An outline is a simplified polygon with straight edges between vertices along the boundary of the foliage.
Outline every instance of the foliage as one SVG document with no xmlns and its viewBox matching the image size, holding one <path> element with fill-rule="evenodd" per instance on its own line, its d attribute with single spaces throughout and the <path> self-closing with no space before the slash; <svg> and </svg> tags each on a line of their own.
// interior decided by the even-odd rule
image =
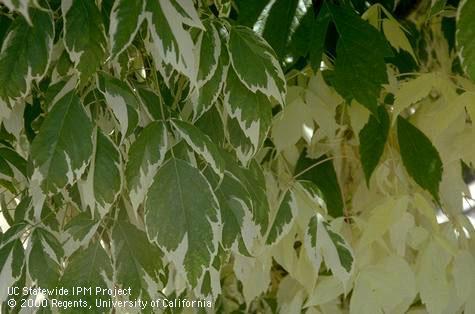
<svg viewBox="0 0 475 314">
<path fill-rule="evenodd" d="M 101 0 L 0 0 L 0 205 L 5 227 L 0 235 L 0 299 L 3 311 L 8 311 L 7 286 L 132 288 L 128 299 L 184 298 L 213 300 L 209 312 L 232 313 L 475 313 L 475 229 L 462 210 L 470 198 L 466 177 L 475 162 L 475 40 L 475 1 L 466 1 L 254 0 Z M 449 221 L 439 225 L 436 219 L 440 209 Z"/>
</svg>

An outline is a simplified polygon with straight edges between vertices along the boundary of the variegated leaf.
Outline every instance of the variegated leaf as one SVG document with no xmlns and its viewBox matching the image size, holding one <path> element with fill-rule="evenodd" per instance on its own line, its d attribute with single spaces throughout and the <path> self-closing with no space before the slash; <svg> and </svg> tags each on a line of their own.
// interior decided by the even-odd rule
<svg viewBox="0 0 475 314">
<path fill-rule="evenodd" d="M 30 19 L 29 5 L 31 4 L 31 0 L 0 0 L 0 3 L 5 5 L 9 10 L 16 11 L 23 15 L 23 16 L 28 22 L 28 23 L 32 24 L 31 17 Z"/>
<path fill-rule="evenodd" d="M 218 243 L 221 238 L 221 220 L 217 200 L 207 180 L 198 170 L 183 160 L 172 158 L 160 168 L 148 192 L 145 207 L 144 217 L 148 237 L 160 246 L 169 260 L 174 264 L 178 271 L 184 274 L 191 285 L 195 287 L 211 264 L 217 251 Z"/>
<path fill-rule="evenodd" d="M 284 103 L 284 96 L 286 92 L 286 82 L 281 68 L 271 47 L 265 41 L 249 28 L 241 26 L 236 26 L 231 29 L 230 34 L 228 47 L 230 55 L 231 63 L 238 77 L 247 89 L 253 92 L 259 91 L 268 97 L 272 97 L 282 104 Z"/>
<path fill-rule="evenodd" d="M 109 31 L 110 46 L 112 57 L 116 57 L 126 49 L 130 45 L 145 17 L 144 11 L 146 2 L 146 0 L 136 0 L 134 1 L 122 0 L 115 1 L 111 11 Z"/>
<path fill-rule="evenodd" d="M 101 245 L 101 241 L 96 241 L 86 248 L 76 251 L 68 260 L 62 276 L 60 280 L 59 287 L 63 287 L 69 291 L 73 291 L 75 287 L 91 287 L 93 292 L 96 288 L 103 289 L 108 289 L 113 288 L 109 285 L 112 281 L 112 266 L 110 257 Z M 96 295 L 95 293 L 76 294 L 70 293 L 62 298 L 65 302 L 78 302 L 82 300 L 86 302 L 90 305 L 95 305 L 96 300 L 106 305 L 103 307 L 92 306 L 86 310 L 90 313 L 103 313 L 108 311 L 110 306 L 106 303 L 112 299 L 108 293 Z M 69 308 L 69 310 L 77 310 L 77 308 Z"/>
<path fill-rule="evenodd" d="M 279 242 L 281 238 L 287 234 L 292 226 L 293 221 L 297 214 L 298 209 L 294 193 L 289 189 L 284 195 L 275 216 L 270 228 L 269 232 L 267 236 L 266 244 L 270 245 Z"/>
<path fill-rule="evenodd" d="M 181 120 L 173 119 L 171 122 L 175 129 L 179 132 L 180 136 L 184 139 L 191 148 L 205 160 L 218 175 L 222 178 L 224 174 L 224 161 L 219 152 L 217 147 L 208 136 L 204 134 L 201 130 L 192 124 L 185 122 Z"/>
<path fill-rule="evenodd" d="M 142 130 L 135 142 L 131 146 L 128 153 L 128 158 L 125 171 L 125 176 L 129 193 L 130 200 L 135 211 L 144 200 L 148 190 L 159 167 L 163 162 L 168 146 L 168 137 L 166 128 L 163 122 L 156 121 L 149 124 L 146 128 Z"/>
<path fill-rule="evenodd" d="M 38 134 L 35 138 L 32 144 L 31 151 L 33 169 L 33 173 L 31 177 L 30 192 L 33 198 L 35 204 L 35 214 L 38 218 L 41 208 L 39 207 L 45 197 L 45 194 L 56 193 L 67 185 L 75 182 L 84 172 L 92 154 L 92 125 L 77 95 L 72 91 L 66 94 L 55 103 L 45 119 Z"/>
<path fill-rule="evenodd" d="M 64 34 L 64 43 L 71 59 L 80 75 L 82 81 L 86 81 L 101 66 L 104 59 L 107 45 L 105 31 L 100 11 L 94 0 L 66 0 L 61 2 L 61 8 L 64 26 L 63 30 Z"/>
<path fill-rule="evenodd" d="M 197 75 L 197 80 L 198 86 L 202 86 L 211 79 L 214 75 L 217 68 L 221 53 L 222 47 L 220 37 L 218 31 L 212 21 L 206 19 L 203 23 L 205 28 L 206 29 L 198 33 L 197 45 L 199 53 L 199 63 Z"/>
<path fill-rule="evenodd" d="M 28 272 L 31 278 L 40 286 L 46 288 L 53 288 L 57 286 L 60 275 L 61 267 L 61 260 L 63 256 L 63 249 L 60 243 L 54 234 L 43 228 L 36 228 L 32 233 L 30 240 L 31 246 L 29 250 L 28 261 Z"/>
<path fill-rule="evenodd" d="M 344 284 L 345 286 L 354 270 L 354 256 L 351 248 L 342 236 L 333 230 L 331 226 L 326 222 L 320 214 L 315 215 L 317 216 L 312 217 L 305 234 L 304 245 L 306 246 L 310 259 L 314 261 L 314 263 L 319 264 L 323 259 L 326 265 L 339 280 Z"/>
<path fill-rule="evenodd" d="M 121 190 L 123 179 L 121 154 L 117 147 L 108 136 L 104 135 L 100 129 L 97 129 L 94 137 L 95 143 L 90 165 L 86 180 L 78 182 L 81 193 L 83 205 L 89 207 L 94 217 L 96 209 L 101 217 L 107 214 L 110 209 L 113 205 Z"/>
<path fill-rule="evenodd" d="M 131 287 L 131 294 L 129 300 L 140 298 L 144 300 L 149 300 L 158 297 L 159 283 L 159 273 L 162 268 L 161 259 L 162 255 L 158 247 L 150 243 L 145 232 L 139 229 L 135 226 L 125 221 L 119 219 L 116 223 L 112 232 L 112 251 L 114 258 L 114 272 L 117 283 L 125 287 Z"/>
<path fill-rule="evenodd" d="M 252 92 L 244 85 L 233 70 L 229 70 L 225 86 L 224 106 L 229 116 L 236 119 L 245 136 L 247 137 L 252 145 L 252 151 L 240 159 L 246 162 L 255 154 L 262 144 L 262 142 L 270 127 L 272 114 L 271 111 L 272 106 L 268 98 L 259 91 Z"/>
<path fill-rule="evenodd" d="M 8 102 L 17 98 L 25 96 L 30 90 L 33 80 L 37 80 L 42 78 L 46 71 L 50 61 L 50 57 L 53 45 L 54 29 L 54 23 L 50 12 L 40 9 L 32 9 L 30 11 L 30 20 L 33 25 L 29 25 L 28 21 L 22 16 L 17 16 L 10 27 L 6 37 L 3 42 L 0 54 L 0 97 Z"/>
<path fill-rule="evenodd" d="M 134 131 L 138 123 L 138 115 L 137 111 L 138 105 L 138 100 L 127 83 L 119 80 L 107 74 L 101 73 L 98 84 L 100 89 L 104 96 L 107 103 L 118 122 L 122 140 Z"/>
<path fill-rule="evenodd" d="M 21 277 L 25 267 L 25 255 L 21 237 L 22 234 L 25 230 L 26 224 L 22 223 L 13 226 L 2 235 L 0 243 L 0 280 L 3 287 L 13 286 Z M 8 292 L 5 288 L 0 290 L 0 303 L 6 300 L 8 296 Z"/>
<path fill-rule="evenodd" d="M 156 67 L 160 67 L 162 62 L 168 64 L 194 81 L 196 80 L 195 58 L 193 54 L 194 46 L 192 39 L 188 31 L 185 30 L 183 24 L 192 21 L 191 15 L 197 16 L 194 7 L 183 2 L 187 10 L 184 10 L 182 6 L 175 0 L 159 0 L 155 1 L 147 1 L 146 8 L 146 17 L 152 43 L 148 47 L 154 59 Z"/>
<path fill-rule="evenodd" d="M 65 256 L 69 257 L 73 253 L 77 250 L 81 248 L 87 248 L 91 240 L 95 234 L 99 226 L 100 220 L 92 218 L 91 213 L 87 212 L 82 212 L 70 220 L 64 228 L 64 233 L 61 235 L 64 237 L 63 246 Z"/>
</svg>

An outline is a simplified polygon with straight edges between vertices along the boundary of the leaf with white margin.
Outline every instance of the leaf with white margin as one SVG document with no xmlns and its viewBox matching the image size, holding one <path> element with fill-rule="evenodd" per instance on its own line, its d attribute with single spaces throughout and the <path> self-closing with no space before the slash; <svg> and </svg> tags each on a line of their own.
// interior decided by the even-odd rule
<svg viewBox="0 0 475 314">
<path fill-rule="evenodd" d="M 177 0 L 157 0 L 155 1 L 147 1 L 146 8 L 146 16 L 152 44 L 147 47 L 151 54 L 157 67 L 163 62 L 170 65 L 174 68 L 188 77 L 193 83 L 196 79 L 196 74 L 195 57 L 193 53 L 195 47 L 189 32 L 183 28 L 183 24 L 191 21 L 190 16 L 191 12 L 195 13 L 186 5 L 187 11 L 177 4 Z"/>
<path fill-rule="evenodd" d="M 213 75 L 204 85 L 197 89 L 195 89 L 191 95 L 191 101 L 193 105 L 193 121 L 195 121 L 201 117 L 205 113 L 214 106 L 220 95 L 225 82 L 229 65 L 227 58 L 227 52 L 222 52 L 222 55 L 218 63 L 218 65 Z M 224 54 L 226 57 L 223 57 Z"/>
<path fill-rule="evenodd" d="M 181 16 L 183 19 L 183 24 L 194 28 L 205 29 L 200 18 L 198 12 L 194 6 L 193 1 L 173 0 L 169 0 L 170 3 Z"/>
<path fill-rule="evenodd" d="M 241 181 L 228 171 L 226 171 L 220 183 L 218 176 L 210 171 L 204 171 L 208 180 L 213 186 L 217 186 L 215 193 L 218 200 L 223 225 L 222 236 L 222 246 L 227 249 L 231 248 L 234 252 L 239 252 L 244 255 L 249 255 L 247 248 L 252 246 L 253 236 L 256 233 L 252 224 L 252 204 L 251 197 Z"/>
<path fill-rule="evenodd" d="M 12 23 L 6 36 L 3 41 L 0 56 L 0 98 L 9 101 L 24 96 L 29 92 L 32 81 L 41 79 L 47 70 L 50 61 L 51 53 L 53 47 L 54 29 L 54 24 L 50 12 L 39 9 L 30 8 L 30 17 L 31 21 L 34 26 L 29 25 L 27 21 L 22 16 L 18 16 Z"/>
<path fill-rule="evenodd" d="M 132 144 L 129 149 L 125 173 L 125 177 L 129 192 L 129 196 L 133 209 L 136 210 L 144 200 L 148 190 L 159 167 L 162 163 L 165 157 L 166 152 L 168 148 L 168 138 L 166 126 L 162 121 L 156 121 L 151 123 L 140 132 L 136 140 Z"/>
<path fill-rule="evenodd" d="M 357 276 L 350 303 L 350 314 L 385 313 L 405 313 L 413 302 L 417 293 L 415 276 L 411 268 L 403 258 L 398 256 L 393 255 L 387 257 L 379 263 L 371 265 L 361 270 Z"/>
<path fill-rule="evenodd" d="M 71 60 L 80 74 L 81 81 L 86 81 L 101 66 L 105 56 L 107 42 L 101 13 L 94 0 L 66 0 L 61 2 L 61 8 L 63 19 L 64 45 L 69 54 Z"/>
<path fill-rule="evenodd" d="M 134 1 L 124 0 L 115 1 L 111 11 L 109 31 L 109 35 L 111 55 L 114 58 L 123 52 L 132 42 L 137 32 L 145 17 L 144 11 L 146 2 L 145 0 L 136 0 Z"/>
<path fill-rule="evenodd" d="M 253 148 L 251 155 L 255 154 L 262 144 L 271 124 L 272 112 L 271 113 L 272 105 L 268 98 L 259 91 L 253 92 L 244 86 L 234 71 L 230 69 L 226 80 L 224 94 L 224 107 L 229 116 L 236 119 L 245 136 L 249 139 Z"/>
<path fill-rule="evenodd" d="M 429 73 L 424 73 L 420 75 L 415 79 L 404 82 L 400 85 L 398 91 L 394 94 L 395 100 L 393 106 L 393 123 L 401 112 L 429 95 L 431 91 L 436 83 L 436 75 L 432 72 Z"/>
<path fill-rule="evenodd" d="M 46 194 L 56 193 L 67 185 L 76 182 L 84 172 L 92 154 L 92 124 L 83 107 L 79 98 L 74 91 L 70 91 L 60 98 L 54 105 L 42 124 L 39 132 L 32 143 L 30 155 L 32 160 L 33 170 L 30 183 L 30 192 L 33 198 L 35 204 L 35 214 L 38 219 L 41 210 L 40 205 Z"/>
<path fill-rule="evenodd" d="M 216 174 L 222 178 L 224 174 L 224 169 L 225 165 L 224 160 L 220 154 L 218 148 L 209 137 L 205 134 L 198 128 L 194 126 L 194 125 L 184 121 L 176 119 L 172 119 L 171 123 L 188 145 L 208 163 Z"/>
<path fill-rule="evenodd" d="M 463 301 L 469 301 L 470 297 L 475 294 L 475 259 L 473 255 L 469 251 L 465 250 L 461 250 L 455 257 L 453 263 L 453 276 L 454 278 L 456 291 L 459 298 Z"/>
<path fill-rule="evenodd" d="M 312 217 L 305 233 L 304 244 L 311 260 L 312 260 L 318 265 L 323 258 L 327 267 L 332 271 L 333 275 L 341 281 L 345 287 L 355 268 L 354 257 L 351 247 L 342 236 L 333 230 L 331 226 L 327 223 L 321 215 L 319 214 Z"/>
<path fill-rule="evenodd" d="M 143 300 L 150 299 L 156 297 L 159 285 L 159 272 L 162 268 L 161 260 L 162 258 L 160 250 L 154 245 L 150 243 L 145 232 L 128 222 L 119 219 L 116 223 L 112 231 L 111 242 L 112 253 L 114 262 L 114 270 L 116 282 L 123 287 L 131 287 L 131 293 L 128 300 L 139 298 Z"/>
<path fill-rule="evenodd" d="M 209 183 L 199 170 L 183 160 L 172 158 L 159 169 L 149 190 L 145 204 L 144 219 L 149 239 L 158 244 L 168 258 L 181 273 L 185 274 L 187 279 L 191 286 L 196 287 L 199 281 L 211 264 L 217 252 L 218 243 L 221 239 L 221 221 L 217 199 L 213 192 Z"/>
<path fill-rule="evenodd" d="M 450 296 L 451 286 L 447 278 L 447 266 L 450 264 L 451 256 L 444 248 L 439 245 L 435 239 L 432 239 L 425 248 L 419 252 L 416 269 L 416 281 L 422 303 L 425 304 L 427 311 L 432 314 L 442 314 L 444 311 L 450 300 Z"/>
<path fill-rule="evenodd" d="M 225 124 L 226 126 L 226 137 L 234 149 L 236 153 L 238 159 L 242 165 L 246 166 L 256 153 L 254 148 L 250 140 L 241 128 L 237 119 L 228 117 L 228 118 Z"/>
<path fill-rule="evenodd" d="M 122 167 L 122 161 L 120 152 L 115 143 L 98 128 L 97 129 L 94 138 L 94 146 L 91 161 L 86 180 L 79 182 L 79 189 L 81 193 L 82 202 L 85 207 L 89 207 L 94 217 L 96 210 L 99 212 L 100 217 L 104 217 L 113 205 L 121 190 L 123 178 Z"/>
<path fill-rule="evenodd" d="M 249 28 L 241 26 L 236 26 L 231 28 L 228 46 L 228 50 L 230 55 L 231 63 L 238 77 L 247 89 L 255 93 L 259 91 L 268 97 L 272 97 L 280 103 L 284 105 L 284 97 L 286 93 L 286 83 L 285 78 L 274 52 L 266 41 Z"/>
<path fill-rule="evenodd" d="M 296 198 L 294 194 L 290 189 L 284 195 L 278 209 L 272 224 L 269 231 L 266 242 L 267 245 L 271 245 L 276 243 L 280 241 L 281 238 L 287 234 L 292 226 L 294 218 L 298 215 L 298 207 L 296 202 Z"/>
<path fill-rule="evenodd" d="M 90 212 L 82 212 L 70 220 L 64 228 L 64 232 L 61 234 L 63 238 L 64 236 L 63 247 L 65 256 L 69 257 L 73 253 L 80 248 L 86 248 L 94 236 L 100 224 L 99 220 L 92 218 Z"/>
<path fill-rule="evenodd" d="M 0 303 L 6 300 L 8 296 L 6 287 L 13 286 L 21 277 L 25 267 L 25 255 L 20 236 L 24 231 L 27 225 L 24 223 L 13 226 L 2 235 L 0 245 L 0 282 L 4 288 L 0 289 Z"/>
<path fill-rule="evenodd" d="M 107 253 L 101 245 L 101 241 L 97 241 L 84 249 L 77 250 L 68 260 L 58 287 L 63 287 L 69 291 L 76 287 L 92 287 L 94 293 L 96 288 L 103 289 L 113 288 L 110 285 L 113 273 L 111 260 Z M 77 295 L 70 294 L 63 296 L 63 300 L 67 302 L 72 302 L 81 300 L 85 301 L 90 305 L 94 305 L 96 300 L 104 305 L 112 299 L 108 294 L 100 294 L 96 295 L 96 293 Z M 87 309 L 88 313 L 104 313 L 108 310 L 107 306 L 99 308 L 92 306 L 92 309 Z M 67 312 L 72 313 L 76 313 L 77 309 L 72 308 Z"/>
<path fill-rule="evenodd" d="M 107 105 L 110 107 L 119 124 L 122 140 L 134 131 L 138 123 L 138 116 L 137 109 L 139 106 L 138 100 L 127 83 L 113 77 L 104 73 L 100 73 L 98 81 L 98 85 L 106 100 Z"/>
<path fill-rule="evenodd" d="M 28 272 L 33 281 L 38 285 L 45 288 L 53 288 L 57 286 L 60 275 L 61 267 L 61 259 L 64 253 L 61 244 L 58 240 L 55 235 L 43 228 L 37 228 L 32 232 L 29 244 L 30 245 L 28 259 Z"/>
<path fill-rule="evenodd" d="M 252 205 L 252 222 L 256 225 L 259 230 L 259 233 L 264 236 L 267 230 L 269 222 L 269 204 L 267 196 L 266 183 L 264 175 L 261 167 L 257 161 L 252 159 L 247 168 L 240 167 L 238 163 L 228 155 L 222 155 L 225 157 L 227 170 L 237 179 L 241 182 L 248 192 L 251 197 Z"/>
<path fill-rule="evenodd" d="M 213 77 L 215 72 L 217 68 L 221 53 L 222 46 L 220 37 L 218 31 L 215 26 L 211 20 L 208 19 L 203 21 L 203 23 L 205 30 L 199 32 L 197 40 L 197 49 L 199 52 L 199 63 L 197 75 L 197 84 L 201 87 Z"/>
<path fill-rule="evenodd" d="M 23 17 L 29 22 L 27 23 L 33 24 L 31 20 L 29 11 L 29 7 L 31 0 L 0 0 L 0 3 L 5 5 L 8 9 L 12 11 L 16 11 L 23 15 Z"/>
<path fill-rule="evenodd" d="M 457 51 L 461 61 L 462 66 L 465 72 L 474 80 L 475 78 L 475 44 L 473 40 L 475 34 L 473 26 L 473 21 L 475 17 L 475 5 L 474 1 L 464 0 L 459 3 L 457 14 L 457 22 L 456 39 Z"/>
</svg>

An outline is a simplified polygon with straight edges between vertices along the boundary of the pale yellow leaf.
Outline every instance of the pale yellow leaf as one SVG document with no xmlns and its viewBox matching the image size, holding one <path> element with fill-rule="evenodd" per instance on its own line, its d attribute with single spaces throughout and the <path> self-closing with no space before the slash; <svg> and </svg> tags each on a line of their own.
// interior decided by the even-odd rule
<svg viewBox="0 0 475 314">
<path fill-rule="evenodd" d="M 401 84 L 399 89 L 395 95 L 395 99 L 393 107 L 393 122 L 401 112 L 424 98 L 429 95 L 432 89 L 435 84 L 436 78 L 434 73 L 425 73 L 420 75 L 416 78 L 412 80 L 407 81 Z"/>
<path fill-rule="evenodd" d="M 394 19 L 384 19 L 382 23 L 383 32 L 385 36 L 391 45 L 398 51 L 401 49 L 407 52 L 416 60 L 417 60 L 411 45 L 400 24 Z"/>
<path fill-rule="evenodd" d="M 405 313 L 413 301 L 416 295 L 416 285 L 414 273 L 408 264 L 403 258 L 394 255 L 386 258 L 381 262 L 375 265 L 371 265 L 364 269 L 358 274 L 350 303 L 350 314 L 387 313 Z"/>
</svg>

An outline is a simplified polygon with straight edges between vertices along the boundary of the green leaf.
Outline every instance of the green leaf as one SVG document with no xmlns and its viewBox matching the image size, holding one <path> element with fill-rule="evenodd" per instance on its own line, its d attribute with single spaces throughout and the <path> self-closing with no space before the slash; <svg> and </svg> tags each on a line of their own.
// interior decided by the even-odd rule
<svg viewBox="0 0 475 314">
<path fill-rule="evenodd" d="M 101 130 L 97 128 L 96 132 L 94 150 L 92 155 L 87 177 L 85 181 L 80 181 L 79 185 L 84 207 L 89 206 L 94 216 L 96 208 L 101 217 L 105 216 L 113 205 L 121 190 L 122 186 L 122 161 L 120 152 L 110 138 L 103 134 Z"/>
<path fill-rule="evenodd" d="M 148 26 L 151 38 L 151 43 L 148 48 L 152 55 L 157 67 L 163 62 L 168 64 L 194 81 L 196 77 L 195 58 L 193 54 L 194 46 L 190 33 L 184 29 L 183 24 L 190 22 L 190 17 L 177 2 L 176 0 L 158 0 L 156 1 L 147 1 L 146 7 Z M 196 11 L 190 14 L 196 15 Z"/>
<path fill-rule="evenodd" d="M 398 139 L 402 161 L 407 171 L 417 184 L 431 193 L 435 200 L 439 202 L 439 185 L 442 177 L 443 167 L 439 154 L 436 149 L 426 135 L 405 119 L 399 116 L 397 119 L 397 127 Z"/>
<path fill-rule="evenodd" d="M 159 286 L 159 272 L 162 268 L 161 259 L 162 258 L 160 250 L 149 242 L 146 233 L 135 226 L 125 221 L 120 220 L 115 223 L 112 233 L 112 249 L 114 260 L 114 267 L 116 282 L 123 287 L 131 287 L 131 293 L 129 301 L 137 298 L 144 299 L 151 299 L 157 297 Z"/>
<path fill-rule="evenodd" d="M 31 186 L 33 198 L 37 200 L 42 197 L 41 194 L 50 193 L 56 193 L 68 184 L 74 183 L 84 172 L 92 154 L 92 125 L 77 95 L 72 90 L 58 100 L 47 115 L 42 125 L 38 134 L 32 143 L 30 155 L 32 159 L 33 169 L 33 174 L 31 178 Z M 42 192 L 35 190 L 35 187 L 40 187 Z"/>
<path fill-rule="evenodd" d="M 247 154 L 243 148 L 237 147 L 239 159 L 245 164 L 255 154 L 262 144 L 271 124 L 272 110 L 272 105 L 267 97 L 259 91 L 251 92 L 239 79 L 235 72 L 230 69 L 228 75 L 225 85 L 224 98 L 224 106 L 229 116 L 236 119 L 246 138 L 247 137 L 252 145 L 252 149 Z"/>
<path fill-rule="evenodd" d="M 131 146 L 128 153 L 128 157 L 125 172 L 125 176 L 129 193 L 129 198 L 135 211 L 144 200 L 147 192 L 159 167 L 162 163 L 165 157 L 166 152 L 168 148 L 168 136 L 166 128 L 163 122 L 156 121 L 149 124 L 146 128 L 142 130 L 135 142 Z"/>
<path fill-rule="evenodd" d="M 236 26 L 231 29 L 228 46 L 231 63 L 237 76 L 244 86 L 253 93 L 260 92 L 268 97 L 272 97 L 283 105 L 286 91 L 286 82 L 281 68 L 271 47 L 260 37 L 249 28 L 240 26 Z"/>
<path fill-rule="evenodd" d="M 110 107 L 119 124 L 120 131 L 123 139 L 134 131 L 138 123 L 138 116 L 137 109 L 139 105 L 136 97 L 127 83 L 119 80 L 105 73 L 101 73 L 99 77 L 99 83 L 98 81 L 99 88 L 105 97 L 107 105 Z"/>
<path fill-rule="evenodd" d="M 457 20 L 456 41 L 457 49 L 464 71 L 475 81 L 475 43 L 473 39 L 475 35 L 475 30 L 473 26 L 473 22 L 475 17 L 475 3 L 472 1 L 465 0 L 467 1 L 461 1 L 457 13 Z"/>
<path fill-rule="evenodd" d="M 361 104 L 369 109 L 373 114 L 377 115 L 377 100 L 380 94 L 382 84 L 387 83 L 387 77 L 386 66 L 384 58 L 392 56 L 392 50 L 382 34 L 368 23 L 364 21 L 350 8 L 340 7 L 328 4 L 327 7 L 329 11 L 340 37 L 337 45 L 337 56 L 335 66 L 334 86 L 338 93 L 342 95 L 348 102 L 354 99 Z"/>
<path fill-rule="evenodd" d="M 325 42 L 327 31 L 330 21 L 330 15 L 328 10 L 324 5 L 321 9 L 317 17 L 315 17 L 315 13 L 313 9 L 311 1 L 307 1 L 308 3 L 305 14 L 301 19 L 299 24 L 292 36 L 289 49 L 295 58 L 309 56 L 309 60 L 313 70 L 316 71 L 320 68 Z"/>
<path fill-rule="evenodd" d="M 0 98 L 8 101 L 25 96 L 29 93 L 32 81 L 41 79 L 47 70 L 53 45 L 54 30 L 54 26 L 51 14 L 49 12 L 39 9 L 30 9 L 30 18 L 33 26 L 29 25 L 27 20 L 22 16 L 18 16 L 13 22 L 5 39 L 3 42 L 0 54 Z"/>
<path fill-rule="evenodd" d="M 97 300 L 104 304 L 112 299 L 108 294 L 100 294 L 96 295 L 95 291 L 97 288 L 104 289 L 113 288 L 108 285 L 112 280 L 112 265 L 109 257 L 99 241 L 97 241 L 84 249 L 80 249 L 69 258 L 58 286 L 63 287 L 69 291 L 73 291 L 74 288 L 81 287 L 92 288 L 92 292 L 78 295 L 69 294 L 63 297 L 63 301 L 77 301 L 82 300 L 87 302 L 92 307 L 83 309 L 89 313 L 102 313 L 107 312 L 108 307 L 95 307 L 96 301 Z M 77 313 L 78 308 L 71 307 L 62 311 L 64 313 Z"/>
<path fill-rule="evenodd" d="M 378 119 L 373 115 L 370 116 L 368 121 L 359 134 L 359 138 L 360 144 L 359 148 L 360 156 L 360 160 L 363 168 L 367 185 L 369 186 L 370 179 L 372 174 L 379 162 L 384 151 L 384 149 L 388 136 L 390 123 L 388 114 L 383 105 L 378 108 Z"/>
<path fill-rule="evenodd" d="M 30 241 L 31 246 L 28 258 L 28 272 L 33 280 L 40 286 L 42 287 L 51 289 L 57 286 L 60 275 L 61 258 L 63 257 L 63 249 L 60 243 L 53 234 L 46 230 L 41 228 L 36 228 L 32 233 Z"/>
<path fill-rule="evenodd" d="M 264 38 L 273 48 L 276 54 L 281 60 L 284 59 L 287 46 L 289 42 L 293 31 L 294 25 L 298 23 L 299 16 L 296 16 L 299 0 L 276 0 L 270 9 L 266 19 L 264 29 L 262 34 Z M 279 28 L 279 32 L 275 30 Z"/>
<path fill-rule="evenodd" d="M 160 168 L 148 192 L 145 207 L 144 219 L 148 236 L 151 240 L 159 245 L 178 270 L 185 274 L 190 284 L 195 287 L 211 264 L 217 251 L 218 242 L 221 237 L 219 232 L 220 218 L 217 200 L 208 182 L 200 172 L 185 161 L 172 158 Z"/>
<path fill-rule="evenodd" d="M 198 128 L 192 124 L 176 119 L 172 119 L 171 123 L 175 129 L 179 132 L 180 136 L 185 140 L 190 147 L 206 161 L 216 173 L 218 175 L 222 178 L 224 174 L 224 168 L 225 166 L 223 158 L 221 156 L 217 147 L 210 138 L 206 135 Z"/>
<path fill-rule="evenodd" d="M 94 74 L 104 61 L 107 43 L 104 27 L 100 11 L 96 5 L 94 0 L 70 0 L 61 2 L 61 9 L 64 21 L 64 43 L 71 59 L 80 75 L 82 81 L 87 81 L 92 74 Z"/>
<path fill-rule="evenodd" d="M 145 17 L 144 12 L 146 1 L 142 0 L 131 1 L 125 0 L 119 0 L 115 1 L 111 11 L 109 33 L 111 56 L 115 57 L 122 53 L 132 42 L 137 32 Z"/>
<path fill-rule="evenodd" d="M 327 267 L 331 270 L 334 276 L 336 277 L 344 284 L 348 281 L 354 270 L 354 256 L 351 248 L 342 236 L 333 230 L 331 226 L 325 221 L 321 215 L 317 214 L 317 216 L 313 216 L 310 221 L 307 228 L 304 239 L 304 244 L 306 247 L 310 258 L 314 263 L 319 264 L 323 258 Z"/>
<path fill-rule="evenodd" d="M 301 155 L 297 163 L 295 174 L 298 175 L 297 179 L 300 180 L 309 181 L 315 184 L 322 194 L 322 197 L 326 204 L 328 214 L 335 218 L 343 216 L 343 201 L 341 191 L 338 180 L 332 160 L 328 160 L 328 156 L 324 155 L 317 159 L 312 159 L 306 156 L 306 150 Z"/>
<path fill-rule="evenodd" d="M 272 223 L 267 237 L 266 244 L 271 245 L 276 243 L 280 241 L 290 230 L 292 226 L 293 220 L 297 215 L 297 204 L 294 195 L 292 191 L 288 190 L 285 194 L 280 204 L 274 219 Z"/>
</svg>

